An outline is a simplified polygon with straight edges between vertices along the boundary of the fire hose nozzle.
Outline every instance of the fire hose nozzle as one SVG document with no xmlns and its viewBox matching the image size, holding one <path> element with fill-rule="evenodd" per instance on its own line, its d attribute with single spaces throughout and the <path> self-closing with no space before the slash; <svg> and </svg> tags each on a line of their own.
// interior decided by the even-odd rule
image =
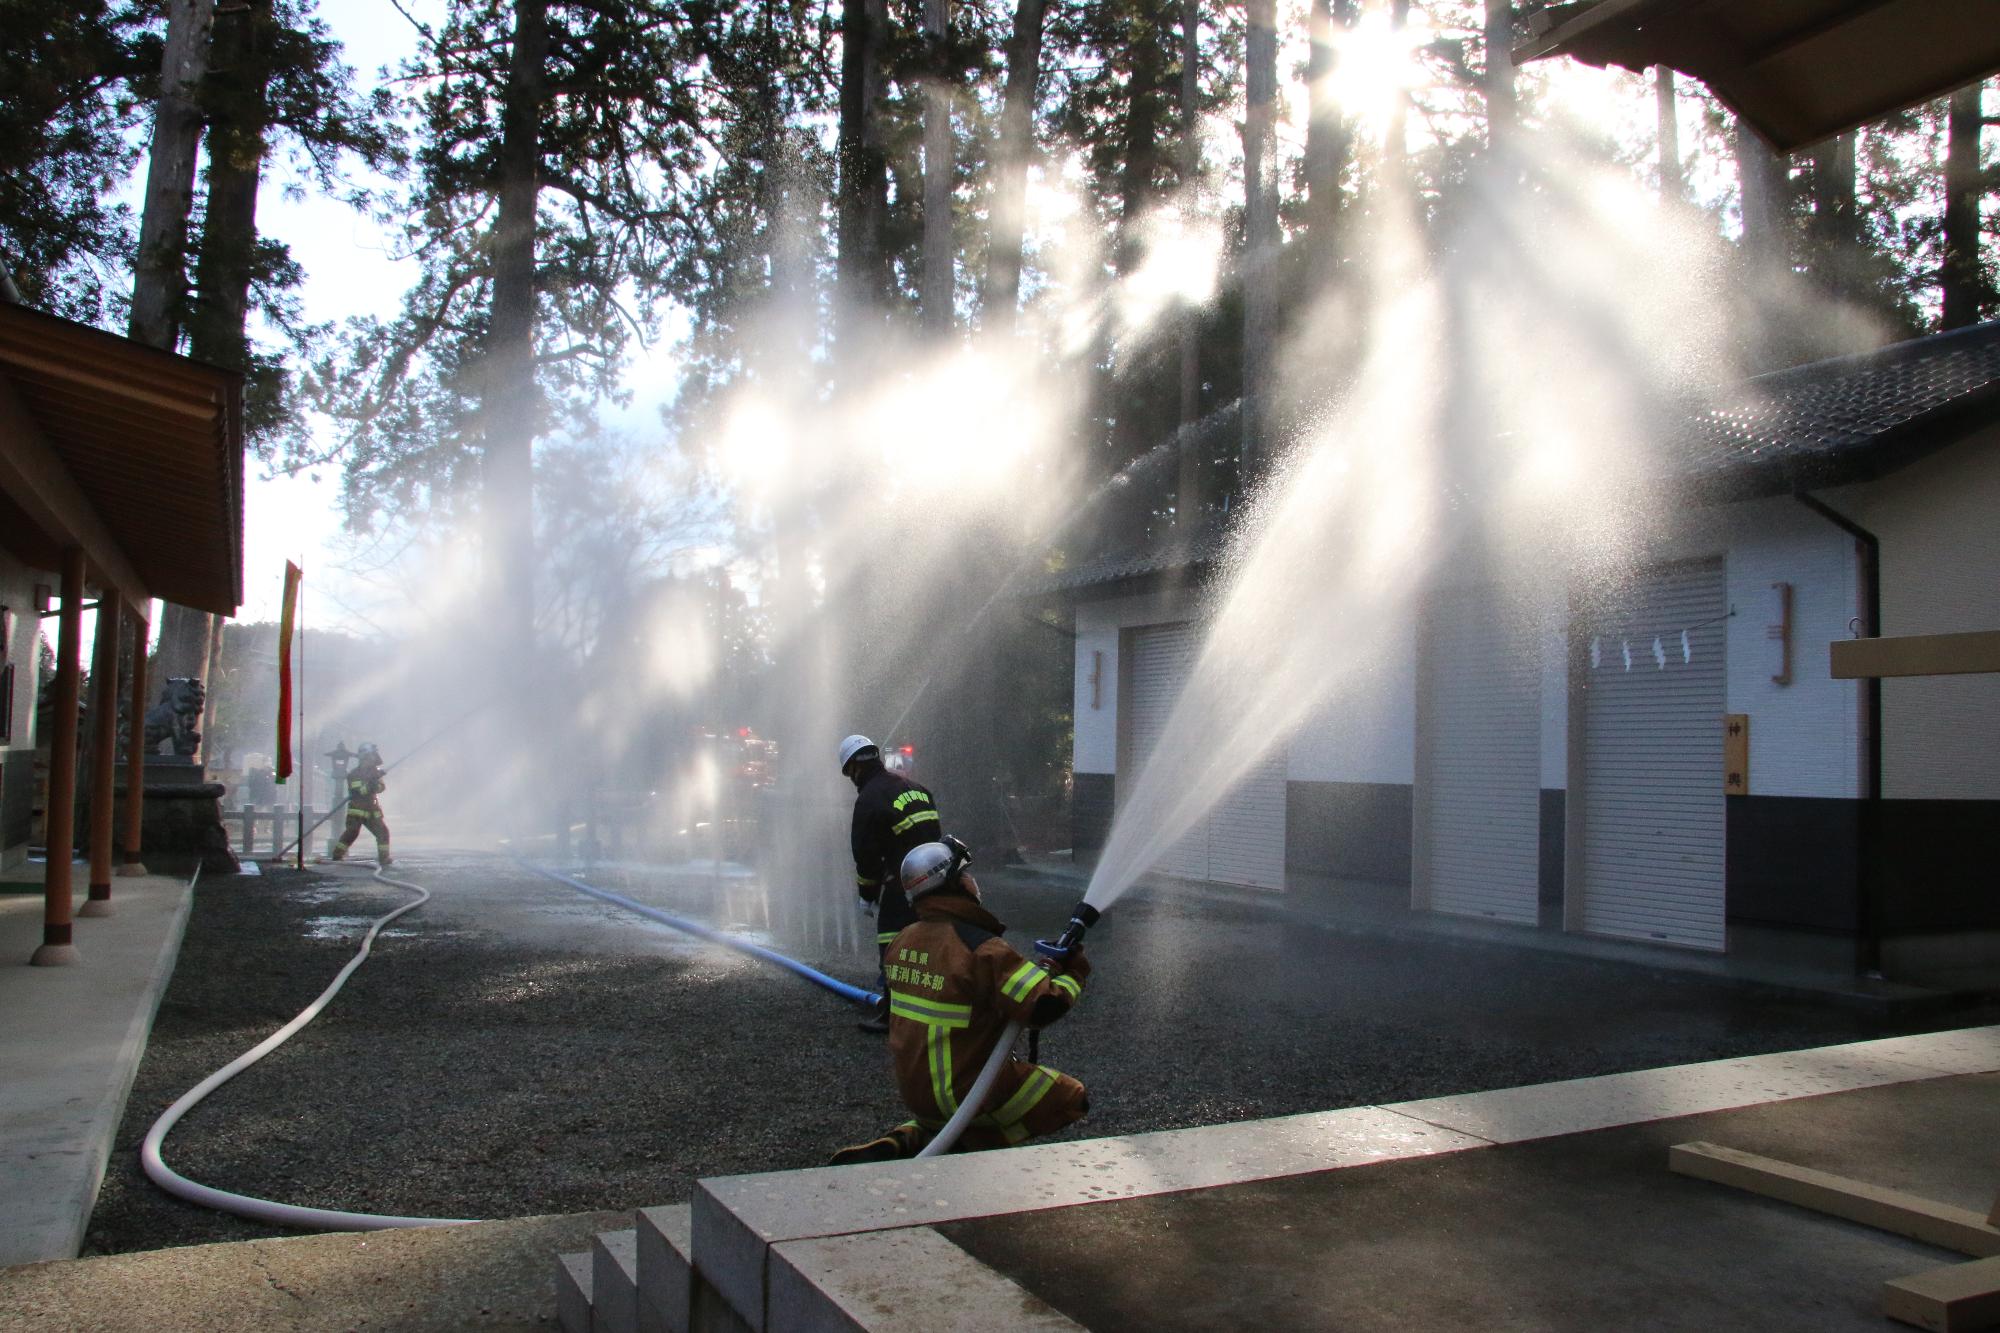
<svg viewBox="0 0 2000 1333">
<path fill-rule="evenodd" d="M 1100 918 L 1100 912 L 1086 901 L 1081 901 L 1073 908 L 1068 927 L 1056 941 L 1037 940 L 1035 946 L 1036 952 L 1056 962 L 1064 962 L 1081 946 L 1088 931 Z"/>
</svg>

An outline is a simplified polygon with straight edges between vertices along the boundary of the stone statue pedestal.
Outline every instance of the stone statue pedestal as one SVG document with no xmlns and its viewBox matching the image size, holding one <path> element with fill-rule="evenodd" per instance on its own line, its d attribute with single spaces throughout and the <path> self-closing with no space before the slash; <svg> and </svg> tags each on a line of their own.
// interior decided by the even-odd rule
<svg viewBox="0 0 2000 1333">
<path fill-rule="evenodd" d="M 146 757 L 143 796 L 141 858 L 151 872 L 175 876 L 191 875 L 197 867 L 207 873 L 239 873 L 240 867 L 222 819 L 221 800 L 226 790 L 222 784 L 208 782 L 201 762 L 186 756 L 159 755 Z M 122 785 L 117 789 L 120 807 L 127 795 Z"/>
</svg>

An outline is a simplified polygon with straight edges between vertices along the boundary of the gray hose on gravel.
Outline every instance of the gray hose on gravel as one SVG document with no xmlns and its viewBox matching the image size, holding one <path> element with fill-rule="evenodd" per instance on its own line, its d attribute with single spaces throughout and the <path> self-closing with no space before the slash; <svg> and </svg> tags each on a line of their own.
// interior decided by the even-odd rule
<svg viewBox="0 0 2000 1333">
<path fill-rule="evenodd" d="M 169 1107 L 150 1128 L 140 1151 L 145 1174 L 161 1189 L 187 1201 L 263 1223 L 306 1229 L 344 1231 L 458 1225 L 477 1220 L 389 1216 L 292 1205 L 219 1190 L 187 1179 L 168 1167 L 161 1156 L 162 1143 L 182 1116 L 218 1088 L 286 1042 L 319 1015 L 356 969 L 369 957 L 373 942 L 383 927 L 429 900 L 429 891 L 414 883 L 389 877 L 378 868 L 373 877 L 376 881 L 416 893 L 418 897 L 373 922 L 356 953 L 328 986 L 305 1010 L 276 1032 L 226 1066 L 214 1072 Z M 198 868 L 190 889 L 200 877 Z"/>
</svg>

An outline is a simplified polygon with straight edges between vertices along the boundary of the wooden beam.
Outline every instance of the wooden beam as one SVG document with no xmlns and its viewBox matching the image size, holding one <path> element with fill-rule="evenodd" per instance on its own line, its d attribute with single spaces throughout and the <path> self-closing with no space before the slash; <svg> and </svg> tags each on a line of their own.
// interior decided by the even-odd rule
<svg viewBox="0 0 2000 1333">
<path fill-rule="evenodd" d="M 122 834 L 122 857 L 116 873 L 122 876 L 142 876 L 147 873 L 141 857 L 144 800 L 145 714 L 147 704 L 146 653 L 149 628 L 143 605 L 133 608 L 133 647 L 126 762 L 126 804 Z"/>
<path fill-rule="evenodd" d="M 90 821 L 88 844 L 89 880 L 87 900 L 77 913 L 83 917 L 100 917 L 112 915 L 111 893 L 114 787 L 119 648 L 123 616 L 117 591 L 107 591 L 98 603 L 91 680 L 92 739 L 91 746 Z"/>
<path fill-rule="evenodd" d="M 101 583 L 114 586 L 128 603 L 137 607 L 150 601 L 153 595 L 105 524 L 54 451 L 6 374 L 0 374 L 0 489 L 53 544 L 79 547 Z"/>
<path fill-rule="evenodd" d="M 1968 1263 L 1949 1265 L 1883 1284 L 1882 1313 L 1889 1318 L 1941 1333 L 2000 1328 L 2000 1258 L 1989 1258 Z"/>
<path fill-rule="evenodd" d="M 29 961 L 38 966 L 68 965 L 79 960 L 73 944 L 72 871 L 80 674 L 80 621 L 83 596 L 84 557 L 80 548 L 71 547 L 63 554 L 56 672 L 52 692 L 54 710 L 45 818 L 46 840 L 44 939 Z"/>
<path fill-rule="evenodd" d="M 1694 1142 L 1671 1147 L 1669 1169 L 1678 1174 L 1717 1182 L 1976 1257 L 2000 1257 L 2000 1230 L 1989 1224 L 1981 1214 L 1855 1180 L 1708 1143 Z"/>
<path fill-rule="evenodd" d="M 1836 640 L 1830 644 L 1831 676 L 1836 679 L 1853 679 L 1960 674 L 2000 673 L 2000 630 L 1946 634 Z"/>
</svg>

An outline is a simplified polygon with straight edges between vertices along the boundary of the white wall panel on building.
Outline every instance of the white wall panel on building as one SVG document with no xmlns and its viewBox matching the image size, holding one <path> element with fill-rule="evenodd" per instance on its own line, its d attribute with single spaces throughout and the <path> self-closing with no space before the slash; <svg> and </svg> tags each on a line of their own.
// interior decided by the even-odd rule
<svg viewBox="0 0 2000 1333">
<path fill-rule="evenodd" d="M 1073 739 L 1073 771 L 1085 773 L 1115 773 L 1117 769 L 1119 634 L 1114 628 L 1079 632 L 1076 638 L 1072 721 Z"/>
<path fill-rule="evenodd" d="M 1413 777 L 1415 714 L 1415 617 L 1406 615 L 1363 662 L 1359 662 L 1294 736 L 1288 748 L 1286 774 L 1292 781 L 1394 784 L 1409 784 Z"/>
<path fill-rule="evenodd" d="M 1130 780 L 1142 773 L 1165 733 L 1171 710 L 1187 677 L 1196 641 L 1191 626 L 1184 624 L 1142 627 L 1131 632 L 1128 645 L 1131 655 L 1128 680 Z M 1197 880 L 1209 879 L 1207 822 L 1203 819 L 1181 837 L 1152 868 L 1161 873 Z M 1129 795 L 1129 780 L 1120 793 L 1121 799 Z"/>
<path fill-rule="evenodd" d="M 1722 765 L 1723 715 L 1726 704 L 1726 595 L 1721 561 L 1703 561 L 1665 567 L 1635 578 L 1616 603 L 1602 608 L 1593 626 L 1601 645 L 1599 664 L 1589 671 L 1583 711 L 1582 835 L 1577 861 L 1581 928 L 1589 933 L 1717 950 L 1725 946 L 1724 872 L 1725 820 Z M 1681 631 L 1687 630 L 1689 652 L 1684 658 L 1680 644 Z M 1661 666 L 1653 648 L 1656 637 L 1666 653 Z M 1627 644 L 1632 652 L 1630 670 L 1623 663 Z"/>
<path fill-rule="evenodd" d="M 1158 872 L 1190 879 L 1282 890 L 1284 872 L 1286 779 L 1284 754 L 1280 752 L 1266 756 L 1222 795 L 1205 817 L 1197 821 L 1153 867 Z M 1199 644 L 1196 630 L 1188 624 L 1148 626 L 1131 631 L 1127 702 L 1130 712 L 1128 735 L 1132 773 L 1137 774 L 1159 745 Z"/>
<path fill-rule="evenodd" d="M 1541 727 L 1541 663 L 1534 619 L 1491 587 L 1442 589 L 1434 599 L 1424 655 L 1417 771 L 1420 846 L 1416 856 L 1425 880 L 1416 891 L 1432 910 L 1528 924 L 1537 922 L 1539 890 Z"/>
</svg>

